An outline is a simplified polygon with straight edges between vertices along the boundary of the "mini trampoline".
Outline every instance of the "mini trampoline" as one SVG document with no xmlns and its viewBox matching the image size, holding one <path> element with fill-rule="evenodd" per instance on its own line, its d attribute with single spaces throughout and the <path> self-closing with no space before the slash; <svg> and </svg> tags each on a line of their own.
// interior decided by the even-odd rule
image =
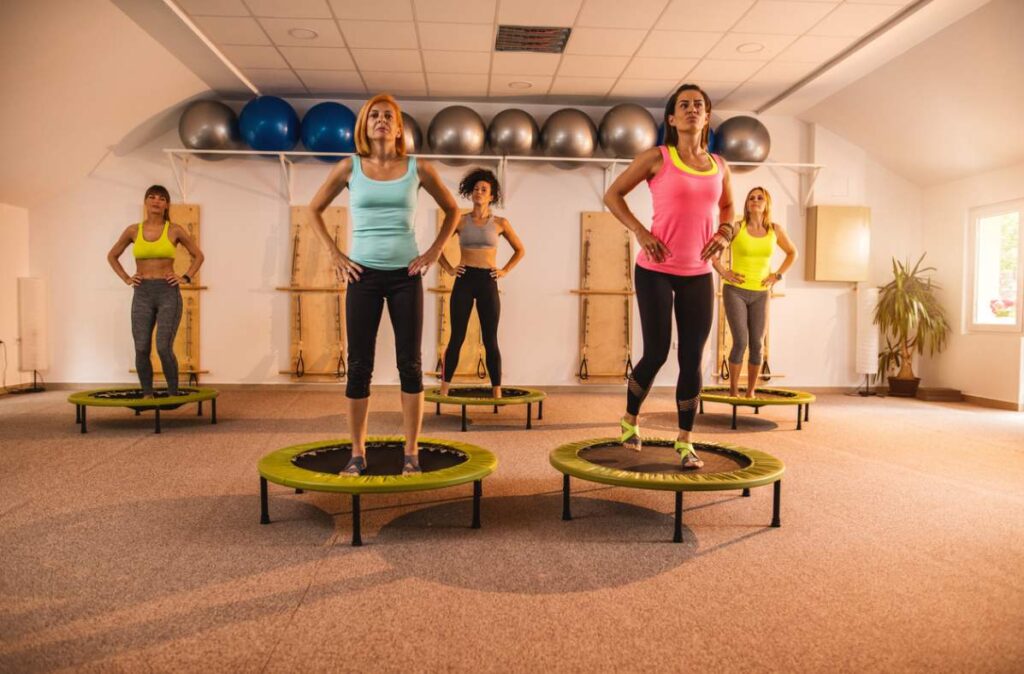
<svg viewBox="0 0 1024 674">
<path fill-rule="evenodd" d="M 210 388 L 181 387 L 177 396 L 168 396 L 166 389 L 156 389 L 153 398 L 144 398 L 141 388 L 117 388 L 92 390 L 75 393 L 68 397 L 68 402 L 74 404 L 76 409 L 76 423 L 80 425 L 81 433 L 87 433 L 87 419 L 86 410 L 88 406 L 105 407 L 120 407 L 134 409 L 136 416 L 145 411 L 155 410 L 155 433 L 161 433 L 161 411 L 173 410 L 190 403 L 198 403 L 197 416 L 203 416 L 203 401 L 211 400 L 211 424 L 217 424 L 216 409 L 216 399 L 219 394 L 217 390 Z"/>
<path fill-rule="evenodd" d="M 526 429 L 532 429 L 532 411 L 533 403 L 537 402 L 538 408 L 537 420 L 543 420 L 543 402 L 547 394 L 540 390 L 517 387 L 502 387 L 502 398 L 492 398 L 492 389 L 488 387 L 451 387 L 447 396 L 441 396 L 439 388 L 428 389 L 425 394 L 425 401 L 436 403 L 436 415 L 441 415 L 441 404 L 461 406 L 462 431 L 467 431 L 467 406 L 493 406 L 493 413 L 498 413 L 499 406 L 516 405 L 527 405 L 526 421 Z"/>
<path fill-rule="evenodd" d="M 368 438 L 366 443 L 367 471 L 363 476 L 339 475 L 351 458 L 351 440 L 324 441 L 287 447 L 264 456 L 259 462 L 261 510 L 260 524 L 269 524 L 267 481 L 296 489 L 297 494 L 306 490 L 350 494 L 352 498 L 352 546 L 362 545 L 360 523 L 360 495 L 368 493 L 388 493 L 422 491 L 473 483 L 473 511 L 471 528 L 480 528 L 480 502 L 482 494 L 482 480 L 496 469 L 497 461 L 495 455 L 485 449 L 469 444 L 421 437 L 419 444 L 419 463 L 423 473 L 412 475 L 401 475 L 405 440 L 400 436 Z"/>
<path fill-rule="evenodd" d="M 774 484 L 772 527 L 780 527 L 781 477 L 785 469 L 781 460 L 761 451 L 718 443 L 693 443 L 705 464 L 700 470 L 683 470 L 671 440 L 644 439 L 642 453 L 622 446 L 615 438 L 601 438 L 567 444 L 553 450 L 549 457 L 551 465 L 563 473 L 563 520 L 571 520 L 570 499 L 570 476 L 593 482 L 633 488 L 670 491 L 675 491 L 675 525 L 673 542 L 682 542 L 683 491 L 712 491 L 741 489 L 744 497 L 750 496 L 750 488 Z"/>
<path fill-rule="evenodd" d="M 812 393 L 780 388 L 759 388 L 756 392 L 756 397 L 752 399 L 740 396 L 729 396 L 729 387 L 704 387 L 701 392 L 699 413 L 704 414 L 703 406 L 705 401 L 732 405 L 732 429 L 737 429 L 737 407 L 752 407 L 757 415 L 761 406 L 772 405 L 797 405 L 797 430 L 802 430 L 802 421 L 809 421 L 809 405 L 817 400 Z"/>
</svg>

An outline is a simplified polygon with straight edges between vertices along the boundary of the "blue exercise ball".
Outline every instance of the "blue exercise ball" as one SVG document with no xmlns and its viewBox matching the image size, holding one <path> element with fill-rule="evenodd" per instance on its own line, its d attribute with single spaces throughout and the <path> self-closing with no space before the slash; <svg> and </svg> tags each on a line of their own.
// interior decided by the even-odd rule
<svg viewBox="0 0 1024 674">
<path fill-rule="evenodd" d="M 301 125 L 301 135 L 304 146 L 309 150 L 315 152 L 355 152 L 354 132 L 356 117 L 352 110 L 344 105 L 334 102 L 323 102 L 312 107 L 304 116 Z M 332 162 L 337 161 L 338 157 L 317 157 L 323 161 Z"/>
<path fill-rule="evenodd" d="M 293 107 L 282 99 L 272 96 L 260 96 L 247 103 L 243 109 L 239 118 L 239 124 L 243 139 L 252 149 L 263 151 L 288 151 L 295 147 L 299 138 L 299 119 Z"/>
</svg>

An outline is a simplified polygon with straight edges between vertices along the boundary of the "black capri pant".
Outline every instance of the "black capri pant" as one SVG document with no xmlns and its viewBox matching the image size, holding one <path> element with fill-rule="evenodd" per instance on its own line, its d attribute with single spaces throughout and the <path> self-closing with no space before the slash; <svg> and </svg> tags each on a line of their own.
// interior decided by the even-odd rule
<svg viewBox="0 0 1024 674">
<path fill-rule="evenodd" d="M 491 269 L 467 267 L 462 276 L 457 277 L 453 285 L 450 300 L 451 331 L 450 338 L 443 360 L 443 381 L 451 382 L 458 365 L 461 348 L 464 342 L 473 305 L 476 304 L 486 356 L 486 363 L 492 386 L 497 387 L 501 385 L 501 357 L 497 336 L 500 313 L 500 299 L 496 280 L 491 275 Z"/>
</svg>

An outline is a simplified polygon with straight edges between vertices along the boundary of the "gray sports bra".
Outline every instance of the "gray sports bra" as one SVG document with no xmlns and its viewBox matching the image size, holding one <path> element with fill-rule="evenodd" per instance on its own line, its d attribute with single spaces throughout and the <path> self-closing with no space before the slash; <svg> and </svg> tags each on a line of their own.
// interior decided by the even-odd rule
<svg viewBox="0 0 1024 674">
<path fill-rule="evenodd" d="M 468 249 L 481 249 L 496 248 L 498 243 L 498 230 L 493 213 L 483 225 L 478 225 L 473 222 L 471 214 L 467 214 L 462 217 L 464 221 L 459 229 L 460 245 Z"/>
</svg>

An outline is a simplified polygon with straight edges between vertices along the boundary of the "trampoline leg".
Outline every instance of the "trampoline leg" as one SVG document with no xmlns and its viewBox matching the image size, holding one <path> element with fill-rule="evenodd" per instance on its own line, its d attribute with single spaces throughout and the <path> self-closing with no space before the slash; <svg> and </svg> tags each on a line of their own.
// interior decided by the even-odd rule
<svg viewBox="0 0 1024 674">
<path fill-rule="evenodd" d="M 745 497 L 749 497 L 751 496 L 750 489 L 745 487 L 742 491 L 742 496 Z"/>
<path fill-rule="evenodd" d="M 198 401 L 198 407 L 197 416 L 202 416 L 203 402 L 204 401 Z"/>
<path fill-rule="evenodd" d="M 683 501 L 683 491 L 675 491 L 675 519 L 673 543 L 682 543 L 682 523 Z"/>
<path fill-rule="evenodd" d="M 543 417 L 543 400 L 542 400 L 538 402 L 538 414 L 537 419 L 542 421 Z"/>
<path fill-rule="evenodd" d="M 304 492 L 304 490 L 299 488 L 295 488 L 295 494 L 303 494 Z"/>
<path fill-rule="evenodd" d="M 464 433 L 467 431 L 467 420 L 466 407 L 464 404 L 461 409 L 461 429 Z"/>
<path fill-rule="evenodd" d="M 528 430 L 532 428 L 532 403 L 527 403 L 527 412 L 526 427 Z"/>
<path fill-rule="evenodd" d="M 804 420 L 805 422 L 809 422 L 809 403 L 805 403 L 804 406 Z"/>
<path fill-rule="evenodd" d="M 732 422 L 731 427 L 734 431 L 737 427 L 737 406 L 733 404 L 732 411 Z"/>
<path fill-rule="evenodd" d="M 80 425 L 81 421 L 81 406 L 76 404 L 75 407 L 75 423 Z"/>
<path fill-rule="evenodd" d="M 780 519 L 781 491 L 781 480 L 774 482 L 773 504 L 773 519 L 772 517 L 771 527 L 777 528 L 781 526 Z"/>
<path fill-rule="evenodd" d="M 759 415 L 759 407 L 754 407 L 754 411 L 755 415 Z"/>
<path fill-rule="evenodd" d="M 261 476 L 260 479 L 260 506 L 261 510 L 260 519 L 260 524 L 269 524 L 270 522 L 268 511 L 268 491 L 267 480 Z"/>
<path fill-rule="evenodd" d="M 496 414 L 498 414 L 498 406 L 496 405 L 494 405 L 493 409 L 493 413 Z"/>
<path fill-rule="evenodd" d="M 802 430 L 802 421 L 803 415 L 802 405 L 798 405 L 797 410 L 797 430 Z"/>
<path fill-rule="evenodd" d="M 160 413 L 160 408 L 156 406 L 155 411 L 155 434 L 161 434 Z"/>
<path fill-rule="evenodd" d="M 704 414 L 704 410 L 703 401 L 701 398 L 699 401 L 699 412 L 700 414 Z"/>
<path fill-rule="evenodd" d="M 481 528 L 480 513 L 480 505 L 482 493 L 482 480 L 475 480 L 473 488 L 473 514 L 471 528 L 473 529 L 477 529 Z"/>
<path fill-rule="evenodd" d="M 572 519 L 570 507 L 570 478 L 569 474 L 563 474 L 563 506 L 562 521 L 568 521 Z"/>
<path fill-rule="evenodd" d="M 87 433 L 87 408 L 84 404 L 81 407 L 81 418 L 80 416 L 81 433 L 83 434 Z"/>
<path fill-rule="evenodd" d="M 352 546 L 362 546 L 360 523 L 360 494 L 352 494 Z"/>
<path fill-rule="evenodd" d="M 139 416 L 141 414 L 141 410 L 137 408 L 134 411 L 135 416 Z"/>
<path fill-rule="evenodd" d="M 217 424 L 216 407 L 216 397 L 211 400 L 211 424 Z"/>
<path fill-rule="evenodd" d="M 441 414 L 440 403 L 436 403 L 435 411 L 435 415 L 439 415 L 438 416 Z"/>
</svg>

